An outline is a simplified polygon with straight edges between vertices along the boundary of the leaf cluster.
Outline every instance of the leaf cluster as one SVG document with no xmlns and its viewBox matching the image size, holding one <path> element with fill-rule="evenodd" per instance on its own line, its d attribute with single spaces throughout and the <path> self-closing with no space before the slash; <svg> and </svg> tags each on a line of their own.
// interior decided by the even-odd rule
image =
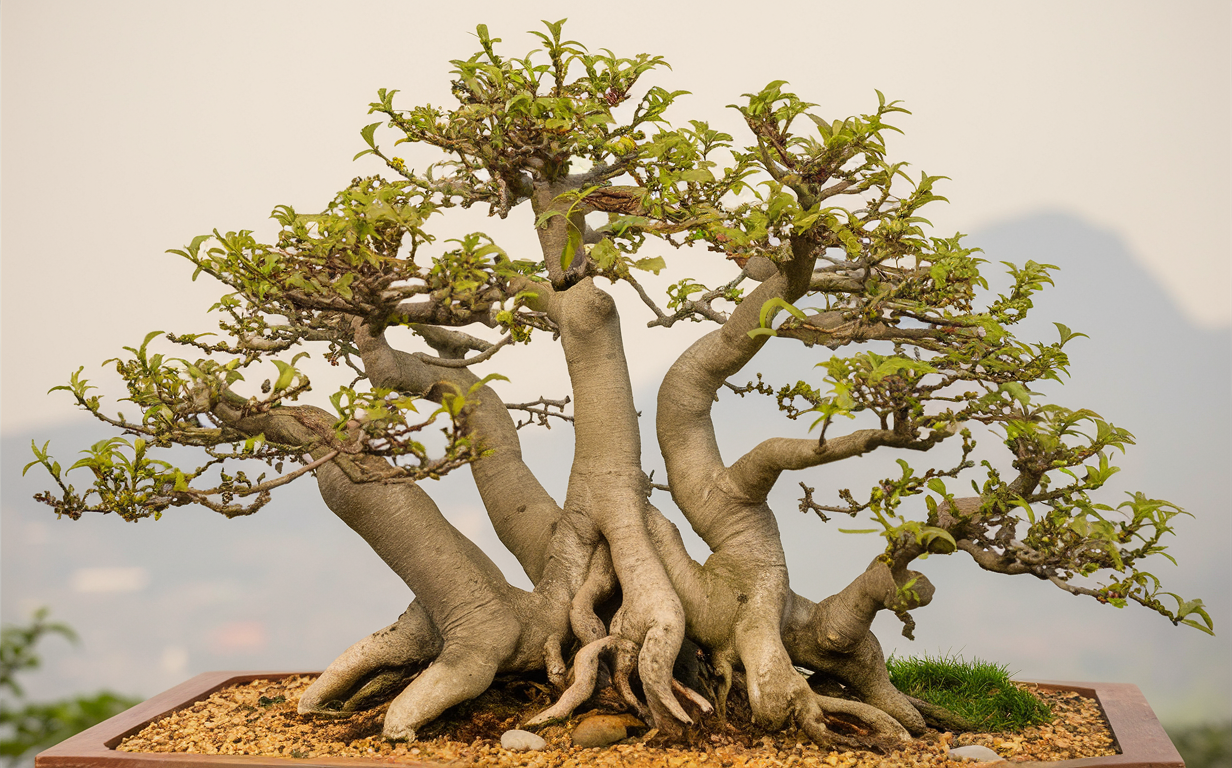
<svg viewBox="0 0 1232 768">
<path fill-rule="evenodd" d="M 243 397 L 232 389 L 249 363 L 237 358 L 223 364 L 209 358 L 190 362 L 149 353 L 148 345 L 161 331 L 149 334 L 139 348 L 127 348 L 133 357 L 112 362 L 128 386 L 131 401 L 141 407 L 140 421 L 106 414 L 98 397 L 87 394 L 94 387 L 76 371 L 69 384 L 52 389 L 70 391 L 80 406 L 98 418 L 137 438 L 112 437 L 81 451 L 83 457 L 66 469 L 49 454 L 48 445 L 31 444 L 35 458 L 22 472 L 40 464 L 52 477 L 59 491 L 38 493 L 35 498 L 74 520 L 86 512 L 114 513 L 131 522 L 148 516 L 158 520 L 168 507 L 199 504 L 229 517 L 253 514 L 271 500 L 272 490 L 308 472 L 327 459 L 364 454 L 396 459 L 388 471 L 375 476 L 351 462 L 346 467 L 355 481 L 435 479 L 479 457 L 481 450 L 465 432 L 466 394 L 448 393 L 441 406 L 420 423 L 407 420 L 418 398 L 384 390 L 361 390 L 344 386 L 330 398 L 336 414 L 331 423 L 319 425 L 309 439 L 279 444 L 244 422 L 262 417 L 303 420 L 302 408 L 289 404 L 311 388 L 306 377 L 294 366 L 301 354 L 289 363 L 272 360 L 279 373 L 275 382 L 263 381 L 264 397 Z M 194 469 L 181 468 L 153 453 L 177 445 L 202 449 L 206 460 Z M 441 418 L 449 423 L 443 428 L 445 448 L 434 458 L 414 436 Z M 224 467 L 255 460 L 273 468 L 277 477 Z M 76 490 L 66 476 L 75 470 L 89 470 L 92 477 L 84 492 Z M 284 461 L 303 465 L 284 475 Z"/>
</svg>

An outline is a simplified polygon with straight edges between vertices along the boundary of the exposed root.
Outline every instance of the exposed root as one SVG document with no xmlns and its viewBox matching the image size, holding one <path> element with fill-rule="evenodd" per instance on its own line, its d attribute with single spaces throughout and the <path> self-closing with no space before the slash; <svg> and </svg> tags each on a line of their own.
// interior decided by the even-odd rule
<svg viewBox="0 0 1232 768">
<path fill-rule="evenodd" d="M 600 544 L 593 553 L 585 580 L 571 602 L 570 611 L 570 622 L 574 635 L 585 645 L 599 640 L 607 635 L 607 629 L 602 621 L 595 613 L 594 607 L 608 598 L 616 590 L 617 583 L 608 547 L 604 544 Z"/>
<path fill-rule="evenodd" d="M 977 730 L 977 726 L 968 720 L 943 707 L 909 696 L 904 696 L 920 714 L 929 726 L 943 730 L 958 732 L 971 732 Z"/>
<path fill-rule="evenodd" d="M 875 687 L 856 688 L 857 695 L 862 701 L 893 718 L 912 735 L 923 734 L 927 727 L 927 719 L 919 709 L 910 699 L 892 686 L 887 677 L 881 686 Z"/>
<path fill-rule="evenodd" d="M 617 638 L 609 636 L 587 644 L 576 654 L 573 667 L 574 681 L 565 691 L 556 703 L 536 715 L 525 723 L 529 726 L 538 725 L 554 720 L 567 717 L 590 696 L 594 690 L 601 654 L 617 642 Z"/>
<path fill-rule="evenodd" d="M 329 716 L 339 716 L 376 707 L 393 699 L 440 653 L 442 642 L 422 608 L 413 602 L 397 622 L 357 642 L 335 660 L 309 688 L 301 698 L 298 707 L 299 713 Z"/>
<path fill-rule="evenodd" d="M 865 724 L 870 730 L 869 735 L 875 739 L 896 742 L 910 740 L 910 733 L 898 721 L 875 706 L 855 701 L 814 695 L 823 711 L 829 714 L 847 715 L 856 719 Z"/>
<path fill-rule="evenodd" d="M 875 751 L 885 753 L 911 737 L 897 721 L 874 707 L 858 702 L 821 696 L 810 692 L 793 701 L 793 716 L 798 726 L 818 745 L 843 747 Z"/>
<path fill-rule="evenodd" d="M 922 734 L 927 726 L 925 719 L 918 710 L 889 680 L 882 649 L 876 638 L 870 631 L 865 636 L 853 652 L 830 666 L 827 672 L 845 683 L 858 699 L 884 712 L 895 719 L 912 734 Z"/>
<path fill-rule="evenodd" d="M 545 670 L 550 684 L 559 691 L 563 691 L 567 685 L 567 668 L 563 659 L 561 645 L 561 635 L 553 634 L 547 640 L 544 647 Z"/>
<path fill-rule="evenodd" d="M 673 666 L 683 640 L 682 632 L 662 625 L 653 625 L 645 635 L 638 658 L 637 671 L 642 684 L 643 691 L 655 725 L 662 730 L 677 723 L 691 725 L 693 721 L 673 694 Z"/>
<path fill-rule="evenodd" d="M 653 716 L 649 709 L 634 693 L 631 686 L 631 679 L 636 666 L 637 653 L 638 647 L 629 641 L 621 641 L 616 644 L 616 649 L 613 676 L 613 684 L 624 703 L 635 711 L 644 720 L 651 721 Z"/>
<path fill-rule="evenodd" d="M 875 561 L 866 572 L 841 593 L 816 604 L 792 593 L 793 607 L 782 638 L 794 664 L 814 671 L 823 678 L 814 678 L 814 685 L 826 677 L 840 682 L 858 699 L 888 714 L 914 735 L 921 733 L 927 728 L 925 720 L 908 699 L 891 684 L 885 665 L 885 656 L 880 644 L 869 628 L 876 611 L 857 612 L 849 606 L 860 592 L 860 584 L 881 583 L 882 598 L 892 594 L 894 583 L 888 570 Z"/>
<path fill-rule="evenodd" d="M 447 644 L 435 661 L 406 687 L 392 702 L 384 720 L 383 736 L 392 741 L 414 741 L 417 730 L 435 719 L 449 707 L 479 696 L 491 685 L 498 668 L 498 662 L 487 650 Z"/>
<path fill-rule="evenodd" d="M 653 716 L 652 710 L 638 698 L 632 687 L 631 678 L 635 674 L 640 656 L 638 646 L 629 640 L 611 635 L 581 647 L 574 659 L 572 673 L 573 681 L 556 702 L 525 722 L 526 726 L 536 726 L 569 717 L 579 706 L 596 694 L 601 662 L 603 656 L 613 657 L 613 683 L 623 703 L 638 713 L 639 717 L 649 722 Z M 714 707 L 703 695 L 670 677 L 669 687 L 671 703 L 680 714 L 674 722 L 657 724 L 658 729 L 679 730 L 679 723 L 692 724 L 693 720 L 687 714 L 677 697 L 688 702 L 703 714 L 711 713 Z"/>
<path fill-rule="evenodd" d="M 718 654 L 713 659 L 714 671 L 718 679 L 714 690 L 715 702 L 720 719 L 726 720 L 726 704 L 732 685 L 734 672 L 731 660 L 727 654 Z"/>
<path fill-rule="evenodd" d="M 686 686 L 674 678 L 671 683 L 673 693 L 677 696 L 686 700 L 698 708 L 702 714 L 709 714 L 714 710 L 713 706 L 706 698 L 696 691 Z"/>
</svg>

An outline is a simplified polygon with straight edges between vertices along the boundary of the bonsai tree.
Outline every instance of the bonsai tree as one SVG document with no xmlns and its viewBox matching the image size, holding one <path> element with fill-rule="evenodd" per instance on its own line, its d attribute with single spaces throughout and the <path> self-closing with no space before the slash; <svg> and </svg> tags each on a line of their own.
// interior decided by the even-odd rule
<svg viewBox="0 0 1232 768">
<path fill-rule="evenodd" d="M 227 287 L 216 305 L 222 334 L 166 334 L 187 356 L 178 359 L 149 350 L 156 331 L 114 363 L 138 412 L 129 417 L 106 410 L 79 370 L 64 387 L 82 408 L 126 434 L 93 445 L 68 471 L 35 446 L 56 487 L 36 497 L 72 519 L 89 511 L 156 520 L 168 508 L 198 503 L 229 517 L 255 513 L 281 484 L 314 475 L 323 499 L 406 583 L 415 598 L 397 620 L 347 649 L 301 699 L 302 713 L 352 712 L 390 700 L 385 736 L 408 740 L 448 707 L 481 694 L 500 673 L 543 672 L 558 696 L 532 723 L 561 718 L 609 686 L 632 709 L 668 735 L 714 708 L 722 715 L 732 685 L 743 685 L 755 719 L 770 729 L 794 724 L 816 741 L 892 742 L 922 731 L 933 711 L 892 687 L 871 621 L 888 609 L 906 623 L 935 593 L 916 560 L 962 552 L 987 572 L 1029 576 L 1118 608 L 1136 602 L 1172 621 L 1211 631 L 1202 603 L 1171 595 L 1141 565 L 1158 554 L 1180 508 L 1138 493 L 1114 507 L 1091 497 L 1116 470 L 1109 457 L 1133 438 L 1092 411 L 1047 403 L 1033 387 L 1067 374 L 1066 343 L 1079 335 L 1058 323 L 1058 341 L 1022 342 L 1011 333 L 1050 278 L 1048 264 L 1009 265 L 1010 288 L 997 295 L 980 274 L 986 262 L 960 238 L 931 235 L 921 210 L 938 199 L 934 176 L 914 176 L 887 155 L 888 120 L 905 109 L 880 95 L 871 113 L 831 121 L 776 81 L 734 105 L 749 130 L 742 143 L 700 121 L 669 123 L 668 112 L 682 93 L 641 84 L 664 60 L 644 54 L 625 59 L 563 39 L 559 21 L 536 33 L 543 47 L 523 58 L 506 57 L 481 25 L 479 53 L 454 63 L 453 107 L 403 107 L 394 91 L 380 90 L 362 141 L 388 172 L 355 179 L 318 214 L 277 206 L 278 238 L 266 244 L 244 230 L 198 236 L 176 253 Z M 816 602 L 821 585 L 791 583 L 769 494 L 785 473 L 854 458 L 879 449 L 904 449 L 920 456 L 863 494 L 842 490 L 824 499 L 803 482 L 802 510 L 863 519 L 886 545 L 865 571 Z M 714 327 L 677 357 L 659 385 L 655 426 L 667 484 L 654 484 L 643 470 L 639 419 L 612 285 L 631 285 L 652 328 L 697 321 Z M 495 531 L 535 586 L 530 592 L 511 585 L 484 552 L 446 520 L 428 493 L 431 479 L 468 467 Z M 560 344 L 569 374 L 567 399 L 506 403 L 496 374 L 479 377 L 474 367 L 530 344 Z M 721 456 L 712 409 L 719 397 L 771 397 L 786 417 L 781 436 Z M 571 422 L 575 447 L 565 498 L 551 497 L 522 458 L 518 427 Z M 540 251 L 511 254 L 482 232 L 439 243 L 431 234 L 436 217 L 476 205 L 534 228 Z M 313 406 L 299 360 L 310 353 L 353 370 L 355 379 Z M 815 355 L 815 378 L 773 385 L 746 371 L 762 355 Z M 684 257 L 714 265 L 654 296 L 637 278 Z M 703 564 L 689 557 L 677 528 L 655 505 L 668 496 L 712 552 Z M 418 171 L 393 152 L 403 141 L 437 149 L 443 159 Z M 990 435 L 1008 452 L 1001 463 L 972 459 L 977 439 Z M 161 450 L 186 445 L 203 453 L 195 467 Z M 961 458 L 929 462 L 929 451 L 946 443 L 961 447 Z M 93 473 L 93 484 L 80 491 L 66 478 L 76 468 Z M 481 326 L 501 334 L 494 342 L 466 332 Z M 398 139 L 391 147 L 376 137 L 383 123 Z M 738 276 L 715 285 L 723 264 Z M 713 684 L 696 683 L 701 662 Z"/>
</svg>

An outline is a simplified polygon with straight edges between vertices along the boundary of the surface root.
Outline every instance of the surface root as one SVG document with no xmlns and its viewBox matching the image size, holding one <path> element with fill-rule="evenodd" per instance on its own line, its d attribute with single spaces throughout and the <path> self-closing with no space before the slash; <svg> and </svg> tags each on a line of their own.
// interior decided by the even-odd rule
<svg viewBox="0 0 1232 768">
<path fill-rule="evenodd" d="M 594 690 L 601 654 L 616 642 L 617 638 L 609 636 L 587 644 L 580 649 L 574 659 L 573 671 L 574 681 L 554 704 L 533 717 L 524 724 L 530 726 L 539 725 L 550 721 L 567 717 L 590 696 Z"/>
<path fill-rule="evenodd" d="M 959 715 L 943 707 L 913 697 L 907 696 L 908 701 L 916 708 L 929 726 L 941 730 L 956 732 L 972 732 L 978 730 L 975 724 Z"/>
</svg>

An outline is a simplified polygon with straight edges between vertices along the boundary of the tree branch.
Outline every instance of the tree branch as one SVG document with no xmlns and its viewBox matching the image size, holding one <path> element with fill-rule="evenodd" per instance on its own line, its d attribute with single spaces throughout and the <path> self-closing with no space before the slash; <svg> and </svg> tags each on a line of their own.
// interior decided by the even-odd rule
<svg viewBox="0 0 1232 768">
<path fill-rule="evenodd" d="M 749 337 L 748 332 L 760 326 L 762 305 L 776 297 L 790 303 L 804 294 L 808 286 L 814 262 L 815 244 L 808 237 L 792 240 L 793 257 L 779 268 L 779 272 L 762 283 L 734 309 L 724 326 L 704 336 L 681 355 L 665 375 L 659 390 L 656 426 L 661 450 L 667 463 L 668 477 L 677 503 L 696 527 L 700 522 L 693 517 L 704 514 L 700 496 L 725 468 L 718 448 L 711 411 L 717 393 L 727 379 L 751 360 L 766 342 L 767 336 Z"/>
<path fill-rule="evenodd" d="M 515 428 L 520 429 L 524 426 L 535 423 L 550 429 L 549 417 L 557 418 L 570 423 L 574 421 L 573 417 L 563 414 L 564 407 L 572 401 L 567 395 L 564 399 L 552 400 L 542 397 L 533 402 L 523 403 L 506 403 L 505 407 L 509 410 L 519 410 L 527 412 L 530 416 L 516 424 Z M 550 408 L 557 408 L 560 412 L 552 412 Z"/>
<path fill-rule="evenodd" d="M 511 334 L 507 334 L 497 343 L 489 345 L 485 351 L 469 358 L 444 358 L 432 356 L 421 352 L 413 353 L 416 358 L 435 366 L 450 368 L 464 368 L 487 360 L 494 356 L 499 350 L 512 342 L 513 338 Z"/>
<path fill-rule="evenodd" d="M 727 471 L 728 478 L 749 500 L 759 502 L 765 499 L 783 471 L 804 469 L 861 455 L 882 446 L 912 448 L 912 439 L 890 430 L 866 429 L 836 438 L 824 440 L 789 438 L 772 438 L 762 442 L 735 462 Z"/>
<path fill-rule="evenodd" d="M 433 300 L 427 301 L 406 301 L 398 304 L 385 320 L 391 324 L 420 324 L 440 326 L 460 326 L 477 322 L 489 327 L 497 327 L 496 321 L 489 307 L 473 312 L 449 306 Z"/>
<path fill-rule="evenodd" d="M 551 529 L 561 517 L 562 511 L 523 461 L 516 428 L 505 405 L 491 388 L 482 386 L 467 397 L 471 409 L 465 427 L 477 436 L 486 454 L 472 463 L 471 469 L 486 510 L 501 541 L 518 560 L 533 583 L 540 582 L 551 553 L 543 540 L 542 532 Z M 444 386 L 466 392 L 480 381 L 467 369 L 441 365 L 444 360 L 436 358 L 425 359 L 391 348 L 382 332 L 373 333 L 370 327 L 360 324 L 354 333 L 369 379 L 375 386 L 422 394 L 439 401 Z M 462 334 L 446 336 L 437 332 L 441 329 L 423 328 L 424 337 L 444 349 L 450 341 L 465 342 Z"/>
</svg>

